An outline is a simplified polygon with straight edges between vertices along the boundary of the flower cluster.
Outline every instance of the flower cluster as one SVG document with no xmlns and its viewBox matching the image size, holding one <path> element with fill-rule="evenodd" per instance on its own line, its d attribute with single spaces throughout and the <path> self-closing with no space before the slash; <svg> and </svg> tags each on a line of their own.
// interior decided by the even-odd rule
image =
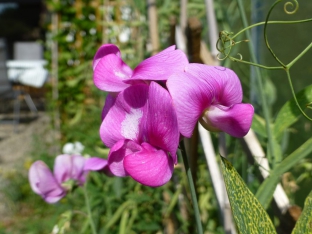
<svg viewBox="0 0 312 234">
<path fill-rule="evenodd" d="M 135 180 L 145 185 L 154 187 L 163 185 L 169 181 L 172 175 L 174 164 L 178 163 L 176 153 L 181 136 L 190 137 L 198 120 L 208 131 L 223 131 L 235 137 L 242 137 L 247 134 L 250 128 L 254 111 L 252 105 L 242 103 L 242 88 L 238 77 L 232 70 L 222 67 L 218 67 L 189 63 L 184 53 L 172 46 L 153 56 L 143 61 L 133 70 L 123 61 L 118 47 L 112 44 L 104 44 L 96 53 L 93 61 L 94 83 L 100 89 L 109 93 L 106 99 L 102 114 L 102 123 L 100 129 L 100 136 L 103 142 L 110 149 L 106 171 L 116 176 L 130 176 Z"/>
<path fill-rule="evenodd" d="M 56 157 L 54 167 L 54 173 L 52 173 L 46 164 L 42 161 L 37 161 L 32 164 L 29 171 L 29 179 L 32 190 L 43 198 L 46 202 L 50 203 L 54 203 L 58 201 L 65 196 L 67 192 L 73 190 L 77 186 L 81 186 L 85 183 L 86 177 L 89 171 L 96 171 L 104 169 L 107 165 L 107 161 L 105 159 L 97 158 L 96 157 L 87 159 L 79 155 L 74 155 L 64 154 Z"/>
</svg>

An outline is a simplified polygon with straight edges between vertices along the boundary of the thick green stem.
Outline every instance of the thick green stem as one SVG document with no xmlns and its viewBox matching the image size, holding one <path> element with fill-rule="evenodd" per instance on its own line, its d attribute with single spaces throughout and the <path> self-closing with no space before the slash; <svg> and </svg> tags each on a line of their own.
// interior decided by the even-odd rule
<svg viewBox="0 0 312 234">
<path fill-rule="evenodd" d="M 183 140 L 180 143 L 180 147 L 183 160 L 187 176 L 191 194 L 191 197 L 193 205 L 196 222 L 198 233 L 199 234 L 203 234 L 202 224 L 201 221 L 198 203 L 194 184 L 190 167 L 188 162 L 188 158 L 186 153 L 185 146 Z"/>
<path fill-rule="evenodd" d="M 257 77 L 257 81 L 258 89 L 259 91 L 262 104 L 262 109 L 265 120 L 266 126 L 266 130 L 268 138 L 268 158 L 270 162 L 273 162 L 274 148 L 274 144 L 272 131 L 270 125 L 270 115 L 266 97 L 264 90 L 264 87 L 262 78 L 259 67 L 255 67 L 255 69 Z M 248 23 L 244 9 L 244 4 L 243 6 L 242 0 L 237 0 L 241 17 L 242 17 L 243 25 L 245 28 L 248 27 Z M 252 43 L 248 43 L 250 53 L 252 62 L 255 63 L 257 62 L 254 52 L 254 49 Z M 249 31 L 246 31 L 246 35 L 248 40 L 250 40 L 251 36 Z"/>
<path fill-rule="evenodd" d="M 87 183 L 85 183 L 83 190 L 84 192 L 85 200 L 88 216 L 89 221 L 91 229 L 92 229 L 92 234 L 97 234 L 96 228 L 93 220 L 92 215 L 89 199 L 87 192 L 86 186 L 87 188 Z"/>
</svg>

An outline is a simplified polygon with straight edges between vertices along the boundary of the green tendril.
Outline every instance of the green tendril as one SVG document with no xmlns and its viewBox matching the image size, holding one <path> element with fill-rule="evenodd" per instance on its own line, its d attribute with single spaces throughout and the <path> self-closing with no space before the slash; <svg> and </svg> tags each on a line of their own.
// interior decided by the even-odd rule
<svg viewBox="0 0 312 234">
<path fill-rule="evenodd" d="M 265 43 L 268 49 L 274 58 L 281 66 L 285 68 L 286 66 L 275 54 L 271 48 L 268 41 L 267 36 L 267 27 L 270 15 L 271 15 L 271 13 L 276 5 L 282 1 L 283 0 L 277 0 L 271 7 L 267 15 L 264 26 L 264 37 Z"/>
<path fill-rule="evenodd" d="M 298 11 L 299 7 L 299 2 L 298 4 L 297 0 L 292 0 L 296 3 L 295 4 L 292 2 L 286 2 L 284 5 L 284 11 L 288 14 L 294 14 Z M 290 11 L 287 10 L 288 7 L 294 8 L 294 10 Z"/>
<path fill-rule="evenodd" d="M 302 114 L 307 120 L 312 121 L 312 117 L 311 119 L 304 111 L 301 107 L 297 99 L 293 86 L 289 70 L 286 70 L 288 80 L 291 90 L 293 97 L 295 101 L 296 105 Z M 310 109 L 312 109 L 311 107 Z"/>
</svg>

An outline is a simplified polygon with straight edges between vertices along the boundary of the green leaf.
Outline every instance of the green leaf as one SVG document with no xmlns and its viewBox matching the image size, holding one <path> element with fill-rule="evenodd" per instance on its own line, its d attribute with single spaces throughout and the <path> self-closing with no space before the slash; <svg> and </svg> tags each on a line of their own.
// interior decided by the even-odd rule
<svg viewBox="0 0 312 234">
<path fill-rule="evenodd" d="M 272 234 L 276 233 L 275 229 L 270 219 L 265 211 L 259 202 L 248 188 L 240 176 L 232 165 L 225 158 L 221 157 L 222 171 L 231 207 L 235 222 L 240 233 L 257 234 L 268 233 Z"/>
<path fill-rule="evenodd" d="M 251 128 L 258 134 L 263 137 L 267 137 L 267 135 L 265 125 L 265 120 L 263 118 L 256 114 L 254 114 L 254 115 Z"/>
<path fill-rule="evenodd" d="M 297 222 L 295 227 L 292 232 L 292 234 L 307 234 L 312 233 L 312 192 L 310 192 L 310 193 L 306 199 L 304 204 L 304 208 L 302 213 L 301 214 L 298 221 Z"/>
<path fill-rule="evenodd" d="M 270 203 L 271 200 L 276 186 L 279 182 L 281 175 L 288 171 L 291 168 L 295 165 L 301 160 L 307 156 L 312 152 L 312 138 L 308 140 L 292 153 L 288 156 L 270 172 L 270 176 L 267 178 L 265 180 L 261 185 L 258 190 L 256 194 L 256 196 L 261 204 L 266 209 Z"/>
<path fill-rule="evenodd" d="M 296 105 L 294 98 L 292 98 L 292 99 L 285 103 L 284 105 L 279 112 L 276 118 L 273 131 L 276 138 L 276 139 L 280 139 L 283 133 L 283 131 L 297 121 L 300 116 L 302 115 L 300 111 Z M 302 109 L 305 109 L 307 104 L 311 102 L 312 100 L 312 85 L 310 85 L 305 88 L 298 93 L 296 95 L 298 102 Z"/>
</svg>

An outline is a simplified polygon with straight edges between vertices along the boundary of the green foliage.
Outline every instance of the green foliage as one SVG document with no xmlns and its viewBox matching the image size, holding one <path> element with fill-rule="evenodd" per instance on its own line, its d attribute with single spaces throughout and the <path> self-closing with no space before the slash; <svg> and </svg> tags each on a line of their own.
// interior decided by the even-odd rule
<svg viewBox="0 0 312 234">
<path fill-rule="evenodd" d="M 273 129 L 275 137 L 278 139 L 280 139 L 284 131 L 299 119 L 302 115 L 300 111 L 295 102 L 294 98 L 292 98 L 292 99 L 285 103 L 281 109 L 278 113 L 274 124 L 274 129 Z M 298 102 L 302 109 L 305 109 L 312 99 L 312 85 L 311 85 L 309 86 L 308 86 L 298 93 L 296 95 Z"/>
<path fill-rule="evenodd" d="M 312 233 L 312 192 L 310 192 L 305 201 L 303 212 L 301 214 L 299 219 L 296 224 L 294 230 L 293 228 L 292 234 L 307 234 Z"/>
<path fill-rule="evenodd" d="M 269 205 L 273 195 L 275 188 L 279 181 L 282 174 L 286 172 L 292 168 L 294 166 L 301 160 L 309 155 L 312 151 L 312 138 L 311 138 L 304 143 L 303 143 L 300 147 L 287 157 L 279 164 L 272 170 L 270 172 L 270 176 L 262 183 L 257 192 L 256 196 L 259 200 L 263 207 L 267 208 Z"/>
<path fill-rule="evenodd" d="M 233 214 L 236 225 L 240 233 L 260 234 L 265 233 L 269 233 L 271 234 L 276 233 L 275 229 L 270 219 L 265 211 L 259 202 L 251 192 L 241 178 L 233 166 L 225 158 L 221 157 L 221 166 L 223 175 Z"/>
</svg>

